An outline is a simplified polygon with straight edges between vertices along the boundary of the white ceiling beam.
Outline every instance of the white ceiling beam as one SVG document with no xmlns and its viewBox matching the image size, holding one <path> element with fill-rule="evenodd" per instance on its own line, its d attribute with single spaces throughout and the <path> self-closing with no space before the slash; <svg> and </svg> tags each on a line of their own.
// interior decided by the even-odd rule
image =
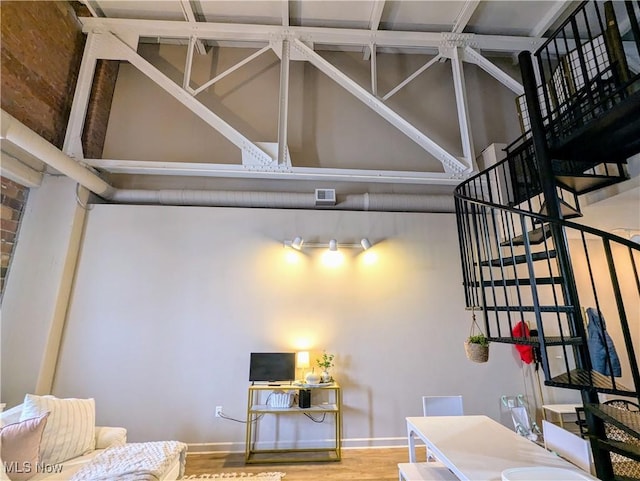
<svg viewBox="0 0 640 481">
<path fill-rule="evenodd" d="M 371 92 L 373 96 L 377 97 L 377 89 L 378 91 L 377 82 L 377 57 L 376 46 L 377 45 L 373 44 L 370 46 L 371 56 L 370 68 L 371 74 Z"/>
<path fill-rule="evenodd" d="M 271 50 L 271 46 L 267 45 L 226 70 L 193 91 L 193 96 L 197 95 L 201 92 L 233 72 L 269 50 Z"/>
<path fill-rule="evenodd" d="M 405 86 L 420 75 L 423 72 L 431 66 L 439 61 L 442 57 L 438 54 L 424 65 L 417 70 L 403 81 L 385 95 L 382 100 L 385 101 L 387 100 Z"/>
<path fill-rule="evenodd" d="M 98 13 L 102 11 L 100 11 L 99 8 L 94 7 L 93 2 L 89 0 L 80 0 L 80 4 L 81 2 L 89 11 L 93 17 L 100 17 L 103 16 Z"/>
<path fill-rule="evenodd" d="M 196 41 L 192 36 L 189 40 L 187 51 L 185 66 L 183 77 L 183 88 L 188 91 L 193 91 L 190 87 L 190 83 L 191 75 L 193 60 L 193 53 Z"/>
<path fill-rule="evenodd" d="M 565 0 L 556 0 L 554 3 L 548 2 L 551 6 L 540 21 L 533 28 L 529 34 L 533 37 L 541 37 L 560 17 L 567 8 L 573 3 Z"/>
<path fill-rule="evenodd" d="M 464 157 L 467 163 L 467 167 L 471 170 L 475 158 L 468 105 L 466 88 L 464 76 L 462 54 L 461 49 L 457 48 L 453 50 L 453 56 L 451 60 L 454 87 L 461 139 Z"/>
<path fill-rule="evenodd" d="M 369 29 L 372 31 L 377 31 L 379 27 L 383 12 L 385 4 L 385 0 L 374 0 L 373 2 L 372 9 L 369 22 Z M 364 50 L 364 56 L 363 58 L 365 61 L 370 59 L 371 53 L 371 49 L 367 45 Z"/>
<path fill-rule="evenodd" d="M 480 3 L 480 0 L 467 0 L 464 4 L 461 10 L 455 20 L 452 30 L 453 33 L 462 33 L 467 24 Z"/>
<path fill-rule="evenodd" d="M 319 167 L 292 167 L 288 169 L 274 170 L 264 170 L 250 169 L 241 165 L 201 163 L 169 162 L 130 160 L 98 159 L 86 159 L 87 165 L 115 174 L 163 175 L 172 176 L 185 176 L 263 179 L 286 180 L 307 180 L 386 183 L 416 184 L 423 185 L 442 185 L 455 186 L 472 174 L 456 174 L 437 172 L 399 171 L 391 170 L 325 168 Z"/>
<path fill-rule="evenodd" d="M 0 175 L 29 188 L 38 187 L 41 185 L 43 178 L 43 173 L 36 170 L 28 166 L 5 151 L 0 151 Z"/>
<path fill-rule="evenodd" d="M 290 47 L 289 41 L 285 39 L 282 42 L 282 47 L 280 75 L 279 102 L 278 140 L 278 152 L 277 157 L 278 165 L 285 165 L 287 156 L 287 150 L 288 110 L 289 86 Z"/>
<path fill-rule="evenodd" d="M 463 59 L 466 61 L 477 65 L 509 89 L 519 96 L 524 94 L 524 89 L 522 84 L 517 81 L 479 53 L 479 52 L 468 46 L 464 48 Z"/>
<path fill-rule="evenodd" d="M 289 0 L 281 0 L 282 14 L 282 26 L 285 27 L 289 27 L 290 23 L 290 15 L 289 4 Z"/>
<path fill-rule="evenodd" d="M 99 40 L 104 34 L 98 34 L 90 33 L 87 37 L 76 84 L 72 106 L 70 112 L 62 151 L 76 160 L 82 160 L 84 155 L 81 137 L 84 126 L 97 60 L 97 53 Z"/>
<path fill-rule="evenodd" d="M 260 147 L 252 142 L 197 100 L 188 92 L 183 89 L 127 45 L 112 34 L 101 34 L 100 38 L 104 48 L 109 50 L 112 57 L 117 57 L 121 60 L 127 60 L 142 73 L 212 127 L 254 160 L 256 164 L 266 167 L 272 166 L 278 161 L 268 154 Z"/>
<path fill-rule="evenodd" d="M 190 0 L 179 0 L 184 15 L 186 20 L 191 23 L 196 23 L 197 21 L 191 5 Z M 206 49 L 202 41 L 195 39 L 195 47 L 199 54 L 202 55 L 206 54 Z"/>
<path fill-rule="evenodd" d="M 499 52 L 518 52 L 524 50 L 535 50 L 542 43 L 542 39 L 530 37 L 465 34 L 442 32 L 373 31 L 366 29 L 354 29 L 307 27 L 288 27 L 250 24 L 228 24 L 199 22 L 195 24 L 186 22 L 96 18 L 84 17 L 80 19 L 85 33 L 106 30 L 118 33 L 134 32 L 138 36 L 155 38 L 162 37 L 187 38 L 193 36 L 203 39 L 244 42 L 268 42 L 276 38 L 300 39 L 304 42 L 348 46 L 367 46 L 374 42 L 378 47 L 391 47 L 412 49 L 429 48 L 438 48 L 444 44 L 460 46 L 469 45 L 478 49 Z"/>
<path fill-rule="evenodd" d="M 424 149 L 442 163 L 446 172 L 461 173 L 467 170 L 467 166 L 460 161 L 427 136 L 417 129 L 410 123 L 388 107 L 380 100 L 372 95 L 338 69 L 299 40 L 293 40 L 292 47 L 298 50 L 300 55 L 358 99 Z"/>
</svg>

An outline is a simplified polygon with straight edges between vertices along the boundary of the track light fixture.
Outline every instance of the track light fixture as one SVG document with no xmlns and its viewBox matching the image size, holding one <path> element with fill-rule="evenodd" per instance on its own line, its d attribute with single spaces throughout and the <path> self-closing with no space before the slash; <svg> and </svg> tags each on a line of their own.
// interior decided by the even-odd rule
<svg viewBox="0 0 640 481">
<path fill-rule="evenodd" d="M 284 240 L 283 244 L 286 247 L 290 247 L 301 252 L 305 248 L 327 248 L 331 251 L 335 252 L 340 248 L 360 248 L 364 250 L 370 249 L 373 245 L 368 238 L 362 238 L 359 243 L 338 243 L 337 239 L 332 239 L 327 242 L 305 242 L 301 236 L 297 236 L 292 240 Z"/>
<path fill-rule="evenodd" d="M 304 241 L 300 236 L 298 236 L 294 238 L 294 239 L 291 243 L 291 247 L 296 250 L 301 250 L 303 245 Z"/>
</svg>

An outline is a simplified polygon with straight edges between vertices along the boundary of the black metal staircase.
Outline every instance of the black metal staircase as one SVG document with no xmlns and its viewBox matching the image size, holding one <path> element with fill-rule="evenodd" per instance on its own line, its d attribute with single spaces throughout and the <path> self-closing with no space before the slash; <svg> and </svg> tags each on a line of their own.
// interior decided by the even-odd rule
<svg viewBox="0 0 640 481">
<path fill-rule="evenodd" d="M 456 190 L 456 208 L 467 307 L 482 311 L 487 337 L 495 342 L 538 346 L 546 385 L 581 391 L 597 474 L 603 480 L 640 479 L 640 412 L 626 412 L 599 403 L 599 393 L 640 399 L 640 276 L 640 244 L 569 220 L 581 216 L 579 196 L 627 180 L 626 159 L 640 152 L 640 33 L 636 12 L 640 12 L 640 2 L 588 2 L 583 2 L 535 54 L 539 83 L 536 79 L 531 53 L 519 55 L 526 96 L 520 103 L 526 133 L 506 148 L 507 158 L 458 186 Z M 523 336 L 517 326 L 524 321 L 537 330 L 537 336 Z M 622 441 L 608 436 L 612 425 L 626 434 Z M 619 24 L 628 25 L 628 31 L 619 32 Z M 624 17 L 622 23 L 616 22 L 616 15 Z"/>
</svg>

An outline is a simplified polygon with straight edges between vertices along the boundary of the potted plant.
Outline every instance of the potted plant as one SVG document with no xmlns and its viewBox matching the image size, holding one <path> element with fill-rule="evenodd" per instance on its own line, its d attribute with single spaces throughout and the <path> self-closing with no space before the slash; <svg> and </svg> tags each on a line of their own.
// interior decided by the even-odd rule
<svg viewBox="0 0 640 481">
<path fill-rule="evenodd" d="M 489 351 L 489 339 L 482 333 L 478 334 L 471 334 L 464 343 L 467 357 L 474 362 L 482 363 L 488 361 Z"/>
<path fill-rule="evenodd" d="M 316 360 L 317 365 L 322 369 L 321 378 L 322 382 L 330 382 L 333 380 L 331 374 L 329 373 L 329 369 L 334 366 L 333 361 L 335 354 L 329 354 L 325 351 L 323 351 L 322 357 Z"/>
</svg>

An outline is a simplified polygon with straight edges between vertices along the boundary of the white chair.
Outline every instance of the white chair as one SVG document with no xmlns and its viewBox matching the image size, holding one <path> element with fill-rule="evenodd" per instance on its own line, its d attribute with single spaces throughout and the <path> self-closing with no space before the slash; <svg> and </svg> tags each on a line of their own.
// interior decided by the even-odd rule
<svg viewBox="0 0 640 481">
<path fill-rule="evenodd" d="M 542 420 L 543 430 L 543 435 L 546 449 L 555 453 L 585 471 L 594 474 L 595 471 L 589 442 L 581 437 L 550 422 Z"/>
<path fill-rule="evenodd" d="M 460 416 L 464 414 L 463 403 L 463 399 L 461 395 L 455 395 L 451 396 L 422 396 L 423 408 L 423 416 Z M 427 451 L 427 461 L 430 462 L 435 459 Z"/>
<path fill-rule="evenodd" d="M 462 415 L 464 414 L 463 403 L 463 399 L 461 395 L 457 395 L 453 396 L 422 396 L 423 406 L 423 416 L 441 416 Z"/>
</svg>

